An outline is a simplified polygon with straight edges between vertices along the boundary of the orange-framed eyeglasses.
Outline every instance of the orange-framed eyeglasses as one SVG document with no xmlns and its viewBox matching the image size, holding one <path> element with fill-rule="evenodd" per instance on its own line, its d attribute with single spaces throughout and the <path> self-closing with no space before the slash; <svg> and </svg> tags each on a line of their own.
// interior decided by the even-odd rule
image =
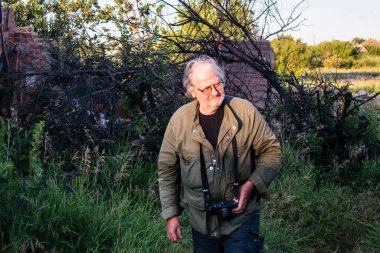
<svg viewBox="0 0 380 253">
<path fill-rule="evenodd" d="M 220 92 L 219 91 L 222 89 L 223 85 L 223 82 L 220 82 L 213 84 L 203 89 L 200 89 L 196 88 L 206 96 L 209 96 L 211 94 L 212 90 L 213 87 L 216 91 Z"/>
</svg>

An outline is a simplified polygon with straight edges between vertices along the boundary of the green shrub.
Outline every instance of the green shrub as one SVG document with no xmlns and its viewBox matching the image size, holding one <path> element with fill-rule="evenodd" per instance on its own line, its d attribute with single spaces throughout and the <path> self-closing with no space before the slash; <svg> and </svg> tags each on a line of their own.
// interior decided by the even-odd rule
<svg viewBox="0 0 380 253">
<path fill-rule="evenodd" d="M 364 56 L 355 61 L 354 66 L 352 67 L 357 68 L 376 68 L 380 67 L 380 57 L 378 56 Z"/>
<path fill-rule="evenodd" d="M 13 162 L 11 158 L 11 132 L 10 121 L 6 121 L 0 117 L 0 179 L 4 180 L 8 180 L 12 178 L 13 178 L 14 163 Z"/>
<path fill-rule="evenodd" d="M 380 46 L 368 45 L 365 46 L 365 47 L 367 50 L 369 55 L 375 55 L 380 56 Z"/>
<path fill-rule="evenodd" d="M 288 147 L 284 147 L 284 166 L 281 174 L 273 183 L 271 187 L 272 196 L 269 202 L 266 202 L 263 211 L 263 223 L 262 229 L 266 239 L 266 248 L 271 252 L 368 252 L 379 247 L 380 236 L 379 231 L 380 196 L 376 193 L 380 188 L 377 180 L 377 186 L 362 185 L 364 178 L 378 176 L 379 159 L 376 160 L 369 171 L 361 173 L 358 188 L 354 188 L 328 183 L 324 183 L 317 188 L 318 177 L 312 164 L 305 161 L 301 154 Z M 292 165 L 289 169 L 288 165 Z"/>
<path fill-rule="evenodd" d="M 333 55 L 328 57 L 323 61 L 323 66 L 327 68 L 347 68 L 345 69 L 351 68 L 354 64 L 354 59 L 351 57 L 346 58 L 342 58 L 337 55 Z"/>
<path fill-rule="evenodd" d="M 377 156 L 380 152 L 380 112 L 377 110 L 372 106 L 365 106 L 367 107 L 363 107 L 360 111 L 359 118 L 363 118 L 363 116 L 366 123 L 366 127 L 362 138 L 362 144 L 366 145 L 366 147 L 372 156 Z"/>
<path fill-rule="evenodd" d="M 364 106 L 356 107 L 358 102 L 352 101 L 352 93 L 342 91 L 342 97 L 335 103 L 331 103 L 331 98 L 335 96 L 333 92 L 330 97 L 318 97 L 318 102 L 306 100 L 303 106 L 308 109 L 304 118 L 302 127 L 306 125 L 305 130 L 296 135 L 296 138 L 292 138 L 292 142 L 297 148 L 301 149 L 303 154 L 307 154 L 308 158 L 312 161 L 318 173 L 319 180 L 327 180 L 330 182 L 348 184 L 354 180 L 358 172 L 364 168 L 362 162 L 368 157 L 374 158 L 380 151 L 380 113 L 368 104 Z M 346 105 L 347 109 L 341 109 Z"/>
<path fill-rule="evenodd" d="M 42 121 L 35 125 L 33 130 L 31 148 L 29 151 L 29 177 L 36 183 L 40 182 L 42 178 L 43 169 L 42 168 L 42 164 L 40 159 L 40 155 L 41 145 L 43 139 L 44 133 L 44 127 L 45 123 Z"/>
<path fill-rule="evenodd" d="M 14 213 L 18 211 L 19 195 L 22 182 L 17 174 L 15 170 L 14 164 L 12 160 L 11 153 L 11 122 L 0 118 L 0 251 L 2 251 L 2 245 L 5 245 L 6 242 L 10 240 L 10 235 L 6 230 L 12 225 Z"/>
<path fill-rule="evenodd" d="M 32 251 L 61 252 L 171 252 L 190 252 L 191 242 L 188 229 L 184 229 L 185 238 L 187 238 L 182 245 L 171 244 L 166 238 L 165 223 L 159 216 L 160 211 L 155 174 L 151 173 L 145 182 L 141 182 L 141 188 L 136 182 L 123 186 L 89 184 L 89 177 L 82 175 L 78 175 L 71 179 L 67 177 L 50 177 L 43 186 L 31 188 L 18 193 L 18 197 L 22 202 L 22 206 L 14 209 L 8 226 L 3 226 L 2 229 L 0 249 L 4 249 L 7 252 L 28 252 Z M 98 173 L 98 177 L 102 177 L 106 174 Z"/>
</svg>

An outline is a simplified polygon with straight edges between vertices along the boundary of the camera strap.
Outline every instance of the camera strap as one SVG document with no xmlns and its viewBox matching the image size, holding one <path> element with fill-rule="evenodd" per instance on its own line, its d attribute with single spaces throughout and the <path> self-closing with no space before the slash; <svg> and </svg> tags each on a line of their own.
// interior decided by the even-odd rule
<svg viewBox="0 0 380 253">
<path fill-rule="evenodd" d="M 202 147 L 202 145 L 200 142 L 200 159 L 202 184 L 205 203 L 205 209 L 207 210 L 208 204 L 209 206 L 210 196 L 209 186 L 208 182 L 206 169 L 205 160 Z M 233 186 L 234 200 L 237 201 L 238 199 L 239 192 L 238 165 L 237 144 L 236 137 L 234 136 L 232 140 L 233 158 L 234 181 Z"/>
<path fill-rule="evenodd" d="M 202 184 L 204 197 L 205 203 L 205 209 L 206 211 L 209 203 L 210 197 L 210 195 L 208 181 L 207 176 L 205 163 L 205 159 L 203 153 L 202 144 L 200 144 L 200 159 L 201 169 L 200 167 L 201 172 Z"/>
<path fill-rule="evenodd" d="M 238 200 L 239 194 L 239 189 L 238 166 L 238 156 L 237 151 L 238 153 L 237 147 L 237 143 L 235 135 L 232 140 L 233 156 L 234 162 L 233 160 L 234 178 L 233 189 L 234 195 L 234 199 L 237 203 Z"/>
</svg>

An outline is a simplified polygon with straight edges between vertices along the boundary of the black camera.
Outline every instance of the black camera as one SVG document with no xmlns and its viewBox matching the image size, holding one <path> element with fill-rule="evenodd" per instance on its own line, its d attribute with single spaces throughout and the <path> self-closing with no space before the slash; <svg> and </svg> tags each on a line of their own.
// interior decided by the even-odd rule
<svg viewBox="0 0 380 253">
<path fill-rule="evenodd" d="M 238 202 L 233 200 L 229 201 L 213 202 L 209 204 L 207 210 L 210 214 L 215 215 L 220 215 L 220 217 L 224 219 L 228 219 L 231 218 L 232 214 L 231 210 L 234 208 L 236 208 L 238 206 Z"/>
</svg>

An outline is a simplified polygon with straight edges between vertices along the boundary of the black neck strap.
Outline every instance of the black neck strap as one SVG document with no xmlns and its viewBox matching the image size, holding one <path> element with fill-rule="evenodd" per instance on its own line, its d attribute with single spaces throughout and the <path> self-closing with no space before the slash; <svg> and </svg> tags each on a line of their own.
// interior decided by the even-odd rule
<svg viewBox="0 0 380 253">
<path fill-rule="evenodd" d="M 201 169 L 200 167 L 201 172 L 202 184 L 204 197 L 205 203 L 205 208 L 207 209 L 210 199 L 210 195 L 208 182 L 206 168 L 205 163 L 205 159 L 203 153 L 202 144 L 200 144 L 200 157 Z"/>
<path fill-rule="evenodd" d="M 209 189 L 209 188 L 206 169 L 205 160 L 203 153 L 202 144 L 200 144 L 200 159 L 202 184 L 205 202 L 205 206 L 206 208 L 207 209 L 211 196 Z M 237 201 L 239 192 L 238 191 L 239 184 L 237 183 L 239 182 L 238 175 L 238 162 L 237 147 L 237 143 L 235 135 L 232 140 L 233 156 L 233 161 L 234 179 L 233 188 L 234 196 L 234 200 Z M 212 166 L 216 166 L 216 163 L 215 165 Z"/>
</svg>

